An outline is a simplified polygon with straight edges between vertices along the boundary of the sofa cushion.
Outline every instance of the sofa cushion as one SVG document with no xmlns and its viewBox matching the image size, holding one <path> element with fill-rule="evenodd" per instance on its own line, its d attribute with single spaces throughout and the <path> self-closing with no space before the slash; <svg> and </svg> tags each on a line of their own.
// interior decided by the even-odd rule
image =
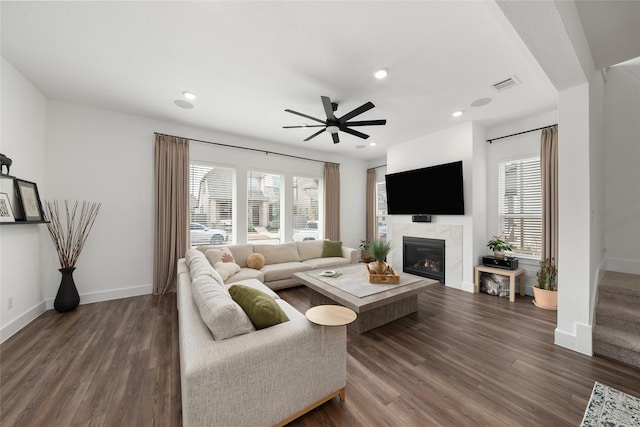
<svg viewBox="0 0 640 427">
<path fill-rule="evenodd" d="M 216 340 L 220 340 L 247 333 L 255 330 L 254 326 L 242 308 L 233 300 L 225 287 L 217 285 L 212 278 L 205 276 L 201 276 L 192 280 L 191 285 L 192 285 L 193 299 L 197 306 L 203 321 L 207 326 Z"/>
<path fill-rule="evenodd" d="M 231 245 L 227 247 L 232 254 L 234 258 L 236 263 L 242 267 L 247 267 L 247 259 L 250 254 L 256 252 L 253 244 L 240 244 L 236 245 Z"/>
<path fill-rule="evenodd" d="M 287 242 L 289 243 L 275 244 L 277 245 L 269 244 L 254 244 L 254 251 L 263 255 L 265 259 L 265 265 L 284 263 L 289 262 L 300 261 L 297 246 L 295 242 Z"/>
<path fill-rule="evenodd" d="M 348 259 L 340 257 L 327 257 L 325 258 L 320 258 L 307 260 L 302 262 L 304 264 L 309 265 L 311 270 L 320 269 L 327 269 L 333 267 L 346 266 L 350 264 L 350 262 Z"/>
<path fill-rule="evenodd" d="M 232 262 L 217 262 L 214 266 L 216 270 L 220 275 L 224 282 L 231 276 L 241 271 L 241 267 L 237 264 Z"/>
<path fill-rule="evenodd" d="M 242 280 L 251 279 L 255 279 L 263 283 L 264 283 L 265 279 L 264 274 L 261 270 L 257 270 L 246 267 L 242 267 L 240 271 L 234 274 L 227 279 L 224 283 L 230 283 Z"/>
<path fill-rule="evenodd" d="M 337 241 L 323 240 L 323 248 L 322 257 L 342 257 L 342 241 Z"/>
<path fill-rule="evenodd" d="M 225 247 L 221 247 L 213 249 L 209 249 L 204 252 L 206 258 L 212 266 L 219 262 L 234 262 L 235 264 L 235 259 L 233 255 L 229 249 Z"/>
<path fill-rule="evenodd" d="M 235 302 L 239 304 L 248 316 L 256 329 L 263 329 L 289 320 L 286 314 L 280 307 L 272 297 L 257 289 L 242 285 L 234 285 L 229 288 L 229 293 Z"/>
<path fill-rule="evenodd" d="M 304 263 L 298 262 L 285 262 L 287 263 L 273 264 L 267 264 L 260 270 L 264 273 L 265 283 L 285 279 L 290 279 L 293 275 L 293 273 L 305 271 L 309 270 L 310 266 Z"/>
<path fill-rule="evenodd" d="M 322 240 L 308 240 L 306 241 L 300 241 L 296 242 L 300 259 L 300 261 L 305 261 L 311 259 L 320 258 L 322 257 L 324 241 Z"/>
<path fill-rule="evenodd" d="M 263 255 L 259 253 L 251 253 L 247 259 L 247 266 L 250 268 L 259 270 L 263 267 L 265 263 L 265 259 Z"/>
<path fill-rule="evenodd" d="M 189 271 L 192 280 L 200 276 L 205 275 L 211 277 L 218 285 L 223 286 L 224 284 L 224 280 L 220 275 L 206 259 L 200 251 L 193 249 L 189 249 L 185 257 L 185 263 L 188 259 Z"/>
<path fill-rule="evenodd" d="M 224 286 L 228 289 L 234 285 L 241 285 L 253 288 L 261 291 L 268 295 L 274 299 L 280 299 L 280 297 L 271 289 L 263 283 L 255 279 L 246 279 L 230 282 Z"/>
</svg>

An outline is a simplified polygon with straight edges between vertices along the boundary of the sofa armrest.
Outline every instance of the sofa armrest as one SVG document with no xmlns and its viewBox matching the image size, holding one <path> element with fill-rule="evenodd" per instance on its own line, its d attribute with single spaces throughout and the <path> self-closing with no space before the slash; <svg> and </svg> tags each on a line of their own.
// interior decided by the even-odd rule
<svg viewBox="0 0 640 427">
<path fill-rule="evenodd" d="M 343 246 L 342 249 L 342 256 L 347 259 L 348 259 L 351 264 L 356 264 L 358 261 L 358 250 L 356 249 Z"/>
</svg>

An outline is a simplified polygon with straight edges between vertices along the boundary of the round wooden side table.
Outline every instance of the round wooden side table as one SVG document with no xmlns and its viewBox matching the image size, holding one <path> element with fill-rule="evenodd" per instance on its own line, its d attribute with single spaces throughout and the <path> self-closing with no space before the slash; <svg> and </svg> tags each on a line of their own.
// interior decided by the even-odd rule
<svg viewBox="0 0 640 427">
<path fill-rule="evenodd" d="M 357 317 L 356 313 L 351 309 L 338 305 L 318 305 L 320 306 L 315 306 L 306 311 L 305 315 L 308 320 L 316 324 L 324 326 L 341 326 L 346 325 L 354 321 Z"/>
</svg>

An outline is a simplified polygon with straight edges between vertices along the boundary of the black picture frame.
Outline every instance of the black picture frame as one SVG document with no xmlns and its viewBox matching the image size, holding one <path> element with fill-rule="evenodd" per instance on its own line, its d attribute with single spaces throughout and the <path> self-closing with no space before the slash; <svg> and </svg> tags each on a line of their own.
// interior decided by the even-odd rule
<svg viewBox="0 0 640 427">
<path fill-rule="evenodd" d="M 43 211 L 36 183 L 19 179 L 14 180 L 15 189 L 19 203 L 22 209 L 23 218 L 20 218 L 25 221 L 43 221 L 44 219 Z"/>
</svg>

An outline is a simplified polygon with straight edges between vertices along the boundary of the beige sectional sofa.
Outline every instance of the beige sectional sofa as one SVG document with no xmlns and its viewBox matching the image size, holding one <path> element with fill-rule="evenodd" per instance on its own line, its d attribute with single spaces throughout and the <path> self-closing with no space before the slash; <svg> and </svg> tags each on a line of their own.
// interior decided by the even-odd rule
<svg viewBox="0 0 640 427">
<path fill-rule="evenodd" d="M 315 325 L 270 289 L 255 278 L 236 280 L 226 284 L 200 251 L 192 249 L 178 263 L 177 295 L 183 426 L 262 426 L 283 425 L 319 405 L 337 396 L 344 400 L 346 380 L 346 326 L 328 327 Z M 243 310 L 231 299 L 228 289 L 238 283 L 265 293 L 285 313 L 289 320 L 257 331 L 242 318 Z M 236 252 L 241 263 L 240 251 Z"/>
<path fill-rule="evenodd" d="M 240 271 L 225 279 L 225 283 L 231 283 L 246 279 L 256 279 L 263 283 L 270 288 L 275 290 L 300 285 L 300 281 L 293 276 L 293 273 L 317 269 L 328 269 L 357 263 L 357 249 L 341 246 L 341 256 L 335 256 L 329 257 L 323 256 L 325 241 L 321 240 L 312 240 L 277 244 L 243 244 L 223 246 L 198 246 L 199 250 L 205 253 L 211 264 L 215 265 L 220 259 L 220 249 L 227 248 L 233 256 L 234 262 L 240 266 Z M 265 265 L 259 269 L 250 268 L 247 264 L 247 259 L 253 253 L 258 253 L 264 255 Z"/>
</svg>

